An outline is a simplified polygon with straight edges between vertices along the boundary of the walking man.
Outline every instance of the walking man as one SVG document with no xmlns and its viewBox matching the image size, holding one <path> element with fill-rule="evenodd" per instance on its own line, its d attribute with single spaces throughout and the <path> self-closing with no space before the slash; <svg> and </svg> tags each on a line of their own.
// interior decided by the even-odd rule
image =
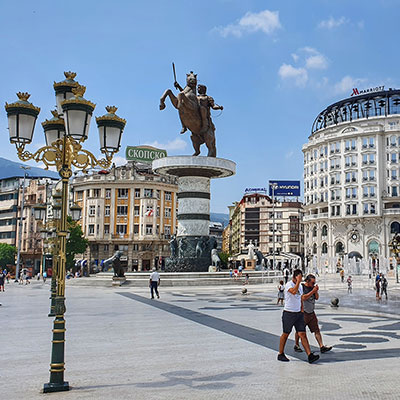
<svg viewBox="0 0 400 400">
<path fill-rule="evenodd" d="M 150 275 L 150 285 L 151 295 L 151 299 L 154 299 L 154 290 L 158 298 L 160 298 L 158 290 L 158 287 L 160 283 L 160 276 L 155 267 L 152 269 L 152 273 Z"/>
<path fill-rule="evenodd" d="M 319 345 L 321 353 L 326 353 L 332 349 L 331 345 L 330 347 L 324 346 L 322 338 L 320 331 L 317 317 L 315 313 L 315 301 L 319 299 L 319 294 L 318 292 L 319 288 L 316 284 L 316 279 L 314 275 L 310 274 L 305 278 L 305 282 L 306 283 L 302 284 L 303 290 L 303 294 L 302 298 L 303 304 L 303 309 L 305 325 L 308 326 L 311 332 L 314 333 L 316 339 Z M 294 350 L 297 352 L 303 352 L 299 345 L 299 336 L 296 332 Z"/>
<path fill-rule="evenodd" d="M 303 287 L 301 286 L 302 276 L 302 272 L 300 269 L 296 269 L 293 274 L 293 278 L 285 286 L 285 301 L 284 310 L 282 316 L 283 332 L 280 338 L 279 351 L 277 359 L 285 362 L 290 361 L 284 353 L 285 345 L 293 327 L 294 326 L 301 340 L 303 346 L 308 357 L 308 362 L 312 363 L 318 360 L 319 356 L 312 353 L 309 344 L 306 334 L 304 316 L 302 310 L 302 303 Z"/>
<path fill-rule="evenodd" d="M 381 299 L 385 293 L 385 297 L 386 301 L 388 299 L 387 290 L 388 282 L 385 276 L 382 273 L 381 280 Z"/>
</svg>

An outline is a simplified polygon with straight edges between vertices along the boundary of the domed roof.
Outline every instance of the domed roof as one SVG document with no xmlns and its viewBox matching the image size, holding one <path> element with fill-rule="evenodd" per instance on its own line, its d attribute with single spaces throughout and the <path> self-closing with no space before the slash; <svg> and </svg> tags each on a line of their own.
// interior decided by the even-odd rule
<svg viewBox="0 0 400 400">
<path fill-rule="evenodd" d="M 318 115 L 312 126 L 311 135 L 320 130 L 325 128 L 346 122 L 350 122 L 361 118 L 382 117 L 394 114 L 400 114 L 400 90 L 391 89 L 374 92 L 370 92 L 363 94 L 353 96 L 335 103 L 329 106 Z"/>
</svg>

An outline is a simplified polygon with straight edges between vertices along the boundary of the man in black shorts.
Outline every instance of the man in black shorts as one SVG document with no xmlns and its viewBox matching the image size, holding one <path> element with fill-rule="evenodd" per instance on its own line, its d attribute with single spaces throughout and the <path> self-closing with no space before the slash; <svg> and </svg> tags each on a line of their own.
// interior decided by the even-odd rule
<svg viewBox="0 0 400 400">
<path fill-rule="evenodd" d="M 303 346 L 308 356 L 308 362 L 312 363 L 318 360 L 319 356 L 312 353 L 306 335 L 304 317 L 302 311 L 302 301 L 303 289 L 301 285 L 302 277 L 302 272 L 300 269 L 296 269 L 293 274 L 293 278 L 285 286 L 285 304 L 282 318 L 283 328 L 283 332 L 280 338 L 278 360 L 286 362 L 290 360 L 285 356 L 284 351 L 285 345 L 293 327 L 295 328 L 301 340 Z"/>
<path fill-rule="evenodd" d="M 302 298 L 303 304 L 303 309 L 305 325 L 308 326 L 311 332 L 314 333 L 316 339 L 320 347 L 320 352 L 325 353 L 331 350 L 333 348 L 330 346 L 325 346 L 323 343 L 322 336 L 320 332 L 318 321 L 317 317 L 314 311 L 315 307 L 315 301 L 319 299 L 318 289 L 319 291 L 318 285 L 316 285 L 316 279 L 314 275 L 310 274 L 305 278 L 305 282 L 306 283 L 302 284 L 303 290 L 303 294 Z M 299 337 L 296 333 L 294 350 L 297 352 L 303 352 L 299 345 Z"/>
</svg>

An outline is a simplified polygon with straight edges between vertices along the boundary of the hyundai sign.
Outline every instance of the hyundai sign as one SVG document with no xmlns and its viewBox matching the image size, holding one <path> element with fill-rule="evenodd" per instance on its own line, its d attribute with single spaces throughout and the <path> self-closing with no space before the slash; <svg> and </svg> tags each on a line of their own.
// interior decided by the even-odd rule
<svg viewBox="0 0 400 400">
<path fill-rule="evenodd" d="M 272 185 L 274 185 L 274 196 L 294 196 L 299 197 L 300 195 L 300 181 L 269 181 L 269 195 L 272 196 L 272 194 L 273 190 Z"/>
</svg>

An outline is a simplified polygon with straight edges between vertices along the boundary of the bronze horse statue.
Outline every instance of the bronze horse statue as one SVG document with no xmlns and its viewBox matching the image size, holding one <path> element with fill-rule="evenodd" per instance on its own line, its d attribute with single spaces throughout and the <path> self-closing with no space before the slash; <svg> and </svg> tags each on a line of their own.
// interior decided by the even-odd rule
<svg viewBox="0 0 400 400">
<path fill-rule="evenodd" d="M 204 122 L 206 118 L 202 117 L 202 112 L 197 93 L 197 74 L 195 74 L 191 71 L 186 77 L 186 85 L 183 89 L 175 80 L 174 87 L 180 91 L 176 97 L 170 88 L 165 91 L 160 99 L 160 111 L 166 108 L 165 101 L 167 97 L 169 97 L 173 106 L 178 109 L 179 115 L 182 125 L 181 135 L 188 129 L 191 131 L 191 139 L 195 152 L 192 156 L 196 156 L 200 155 L 200 147 L 203 143 L 207 145 L 209 157 L 216 157 L 215 134 L 215 128 L 209 116 L 209 123 L 205 124 Z M 210 110 L 206 110 L 203 106 L 203 113 Z M 217 105 L 218 109 L 222 109 L 222 107 Z M 209 107 L 215 108 L 210 105 Z"/>
</svg>

